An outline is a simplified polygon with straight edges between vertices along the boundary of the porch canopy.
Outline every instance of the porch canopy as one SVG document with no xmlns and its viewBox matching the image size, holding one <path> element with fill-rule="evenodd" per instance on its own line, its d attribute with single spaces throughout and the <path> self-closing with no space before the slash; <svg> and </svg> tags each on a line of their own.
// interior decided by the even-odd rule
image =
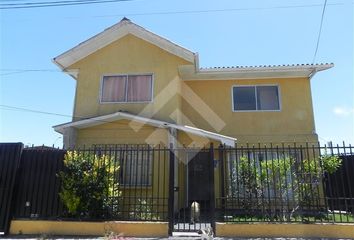
<svg viewBox="0 0 354 240">
<path fill-rule="evenodd" d="M 219 142 L 228 146 L 234 147 L 237 139 L 235 138 L 208 131 L 198 128 L 190 126 L 176 124 L 154 119 L 132 114 L 125 112 L 118 111 L 114 113 L 106 115 L 95 117 L 57 125 L 53 127 L 55 131 L 64 135 L 65 139 L 66 129 L 83 129 L 96 126 L 103 124 L 112 122 L 120 120 L 129 120 L 135 123 L 140 123 L 142 127 L 144 125 L 149 125 L 158 128 L 171 130 L 173 131 L 167 131 L 171 134 L 176 130 L 178 130 L 201 137 L 207 138 L 213 140 L 219 141 Z"/>
</svg>

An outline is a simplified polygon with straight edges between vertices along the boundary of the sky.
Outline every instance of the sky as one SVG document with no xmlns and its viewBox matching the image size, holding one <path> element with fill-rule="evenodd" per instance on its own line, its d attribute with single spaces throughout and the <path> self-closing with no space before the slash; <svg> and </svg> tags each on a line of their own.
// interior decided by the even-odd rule
<svg viewBox="0 0 354 240">
<path fill-rule="evenodd" d="M 26 145 L 62 145 L 61 135 L 55 132 L 52 126 L 71 121 L 74 100 L 75 80 L 58 69 L 50 60 L 58 55 L 118 22 L 125 16 L 137 24 L 190 50 L 199 53 L 200 67 L 229 66 L 244 65 L 248 66 L 282 64 L 312 63 L 318 39 L 324 0 L 253 0 L 243 1 L 225 0 L 213 1 L 205 0 L 201 1 L 132 0 L 119 2 L 71 6 L 18 9 L 0 9 L 0 142 L 22 142 Z M 335 63 L 334 68 L 316 74 L 311 81 L 313 103 L 317 133 L 321 142 L 348 143 L 354 144 L 354 33 L 353 0 L 328 0 L 325 11 L 318 49 L 314 63 Z M 14 0 L 0 0 L 0 5 L 4 3 L 19 3 Z M 20 0 L 28 2 L 45 1 L 49 0 Z M 21 109 L 10 108 L 6 106 L 16 107 Z"/>
</svg>

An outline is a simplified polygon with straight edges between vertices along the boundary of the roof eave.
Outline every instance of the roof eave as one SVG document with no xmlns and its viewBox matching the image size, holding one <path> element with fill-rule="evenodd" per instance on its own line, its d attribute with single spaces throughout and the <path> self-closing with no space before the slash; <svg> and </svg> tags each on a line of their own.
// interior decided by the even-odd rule
<svg viewBox="0 0 354 240">
<path fill-rule="evenodd" d="M 71 66 L 71 65 L 113 42 L 118 40 L 126 35 L 131 34 L 159 47 L 164 50 L 181 58 L 189 62 L 194 63 L 195 57 L 195 53 L 174 43 L 173 42 L 147 30 L 140 26 L 133 23 L 129 20 L 125 19 L 101 32 L 85 41 L 59 55 L 53 59 L 54 63 L 58 65 L 61 69 L 65 69 Z"/>
<path fill-rule="evenodd" d="M 122 119 L 128 119 L 161 128 L 174 128 L 182 131 L 189 132 L 196 135 L 209 138 L 215 140 L 219 141 L 223 144 L 230 146 L 234 146 L 237 139 L 232 137 L 227 136 L 211 132 L 201 129 L 188 126 L 179 125 L 158 120 L 143 117 L 123 112 L 118 112 L 106 115 L 87 119 L 80 120 L 75 122 L 71 122 L 53 126 L 54 130 L 59 133 L 64 134 L 65 128 L 73 127 L 80 129 L 102 124 L 103 123 L 107 123 L 115 121 Z"/>
<path fill-rule="evenodd" d="M 227 68 L 198 69 L 197 71 L 190 65 L 179 66 L 179 72 L 183 80 L 216 80 L 239 79 L 249 79 L 278 78 L 290 78 L 311 77 L 313 73 L 326 70 L 333 67 L 335 65 L 332 63 L 330 64 L 302 65 L 288 66 L 282 66 L 260 67 L 249 67 Z"/>
</svg>

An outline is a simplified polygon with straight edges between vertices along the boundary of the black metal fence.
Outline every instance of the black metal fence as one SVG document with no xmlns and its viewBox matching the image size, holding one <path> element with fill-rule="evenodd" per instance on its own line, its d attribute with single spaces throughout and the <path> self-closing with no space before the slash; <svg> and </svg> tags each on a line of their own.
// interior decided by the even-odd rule
<svg viewBox="0 0 354 240">
<path fill-rule="evenodd" d="M 58 176 L 59 172 L 63 170 L 63 161 L 66 151 L 61 149 L 37 147 L 38 148 L 25 148 L 22 152 L 20 163 L 18 171 L 15 189 L 15 193 L 13 202 L 14 206 L 13 213 L 13 217 L 17 219 L 25 218 L 26 219 L 56 219 L 62 216 L 63 212 L 63 205 L 60 199 L 59 194 L 61 186 L 61 182 Z"/>
<path fill-rule="evenodd" d="M 169 221 L 170 231 L 196 231 L 209 227 L 214 227 L 216 221 L 225 222 L 301 222 L 306 223 L 317 222 L 354 223 L 354 160 L 353 147 L 344 145 L 340 146 L 298 145 L 238 145 L 232 149 L 224 146 L 196 149 L 185 148 L 177 149 L 158 146 L 153 147 L 145 145 L 97 145 L 87 149 L 78 149 L 70 151 L 44 147 L 28 148 L 22 149 L 22 143 L 10 154 L 8 145 L 1 144 L 0 149 L 0 204 L 0 232 L 7 227 L 11 218 L 20 219 L 102 220 Z M 199 203 L 199 211 L 192 207 L 193 202 Z"/>
<path fill-rule="evenodd" d="M 69 151 L 48 148 L 24 149 L 19 174 L 14 213 L 14 218 L 51 219 L 111 220 L 167 221 L 168 209 L 168 183 L 169 149 L 160 147 L 154 149 L 147 146 L 127 145 L 112 147 L 99 147 Z"/>
<path fill-rule="evenodd" d="M 254 145 L 238 146 L 234 148 L 220 148 L 220 174 L 221 178 L 220 185 L 220 196 L 216 200 L 216 207 L 218 211 L 218 221 L 231 222 L 301 222 L 305 223 L 316 222 L 347 222 L 354 223 L 354 217 L 353 213 L 354 199 L 353 191 L 354 179 L 353 149 L 351 145 L 347 146 L 340 146 L 298 145 Z"/>
<path fill-rule="evenodd" d="M 13 207 L 12 203 L 14 186 L 15 185 L 16 175 L 19 165 L 23 144 L 21 143 L 1 143 L 0 146 L 0 235 L 7 232 L 9 228 L 12 214 L 11 210 Z"/>
</svg>

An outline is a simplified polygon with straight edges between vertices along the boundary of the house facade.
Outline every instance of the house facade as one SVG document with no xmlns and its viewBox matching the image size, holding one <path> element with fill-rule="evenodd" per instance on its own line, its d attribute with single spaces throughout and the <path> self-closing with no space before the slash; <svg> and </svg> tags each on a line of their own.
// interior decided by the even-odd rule
<svg viewBox="0 0 354 240">
<path fill-rule="evenodd" d="M 317 142 L 311 97 L 310 78 L 319 71 L 331 68 L 333 64 L 245 67 L 215 68 L 200 69 L 198 62 L 198 55 L 146 30 L 126 19 L 59 56 L 53 61 L 77 81 L 72 122 L 53 127 L 64 136 L 64 146 L 69 147 L 97 144 L 169 144 L 189 146 L 193 145 L 202 146 L 211 141 L 233 146 L 235 142 L 241 143 L 276 142 Z"/>
<path fill-rule="evenodd" d="M 177 45 L 135 24 L 125 18 L 115 25 L 53 59 L 54 63 L 76 80 L 75 99 L 72 122 L 53 127 L 57 132 L 62 133 L 65 147 L 89 146 L 95 144 L 145 144 L 154 145 L 159 144 L 179 146 L 203 146 L 211 142 L 232 146 L 236 143 L 269 143 L 317 142 L 311 94 L 310 78 L 317 72 L 331 68 L 334 64 L 322 64 L 244 67 L 200 68 L 198 54 Z"/>
<path fill-rule="evenodd" d="M 122 195 L 139 205 L 143 202 L 163 199 L 163 204 L 151 204 L 151 208 L 157 208 L 156 212 L 166 212 L 166 206 L 172 205 L 176 214 L 182 212 L 184 222 L 191 202 L 198 201 L 203 209 L 219 208 L 234 186 L 237 167 L 242 157 L 246 157 L 258 165 L 263 160 L 291 158 L 296 159 L 311 157 L 308 152 L 272 149 L 244 151 L 239 149 L 224 152 L 201 149 L 211 143 L 216 147 L 221 144 L 231 147 L 247 143 L 254 144 L 287 144 L 318 143 L 318 138 L 315 129 L 310 80 L 318 72 L 331 68 L 334 64 L 321 64 L 245 67 L 200 68 L 198 54 L 190 51 L 135 24 L 125 18 L 118 23 L 53 59 L 54 63 L 76 80 L 76 88 L 72 122 L 54 126 L 57 132 L 63 134 L 64 144 L 67 149 L 97 146 L 125 146 L 116 159 L 120 160 Z M 172 157 L 168 157 L 169 151 L 160 152 L 160 146 L 175 149 Z M 172 166 L 170 161 L 174 156 L 177 160 Z M 152 151 L 148 150 L 150 146 L 155 146 Z"/>
</svg>

